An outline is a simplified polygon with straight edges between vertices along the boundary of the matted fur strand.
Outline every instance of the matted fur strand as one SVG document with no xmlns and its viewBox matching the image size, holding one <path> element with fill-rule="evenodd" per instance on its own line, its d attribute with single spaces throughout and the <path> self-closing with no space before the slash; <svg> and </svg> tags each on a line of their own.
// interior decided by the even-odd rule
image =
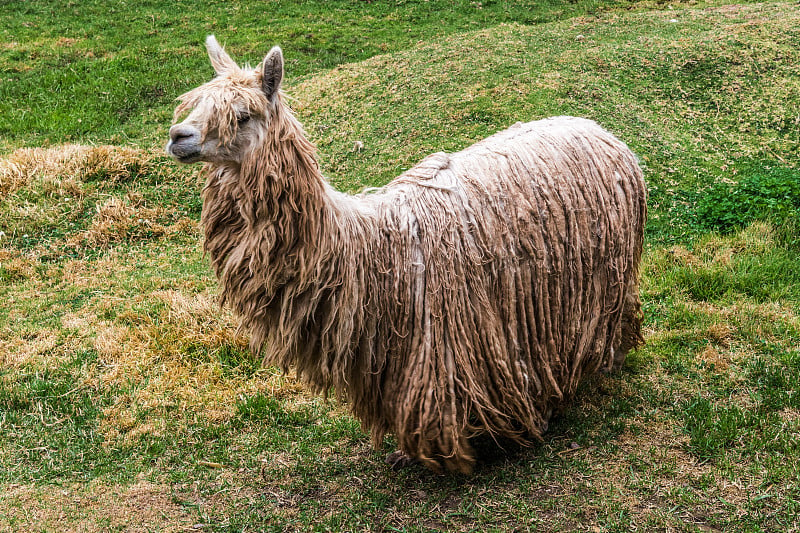
<svg viewBox="0 0 800 533">
<path fill-rule="evenodd" d="M 435 153 L 378 191 L 351 196 L 334 191 L 319 172 L 315 149 L 280 97 L 275 99 L 264 138 L 244 155 L 240 166 L 208 163 L 202 220 L 205 230 L 205 246 L 221 284 L 222 300 L 233 308 L 251 336 L 251 348 L 285 370 L 291 368 L 318 393 L 334 389 L 379 445 L 387 432 L 395 435 L 401 450 L 430 467 L 470 472 L 475 460 L 468 439 L 483 434 L 527 444 L 539 440 L 553 414 L 573 396 L 581 377 L 620 366 L 627 351 L 641 343 L 638 274 L 646 212 L 646 190 L 636 158 L 625 144 L 590 120 L 562 116 L 514 126 L 455 154 Z"/>
</svg>

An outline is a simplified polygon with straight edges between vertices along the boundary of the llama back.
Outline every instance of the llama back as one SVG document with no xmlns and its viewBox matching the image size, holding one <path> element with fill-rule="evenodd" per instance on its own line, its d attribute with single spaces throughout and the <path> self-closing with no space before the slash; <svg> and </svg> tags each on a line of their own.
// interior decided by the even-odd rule
<svg viewBox="0 0 800 533">
<path fill-rule="evenodd" d="M 395 180 L 376 196 L 383 238 L 377 271 L 386 273 L 380 284 L 395 301 L 379 301 L 375 307 L 394 311 L 376 322 L 378 330 L 398 332 L 379 358 L 384 363 L 382 429 L 396 434 L 401 448 L 432 466 L 443 463 L 451 469 L 470 470 L 472 457 L 467 438 L 484 432 L 526 443 L 539 438 L 554 411 L 573 395 L 582 375 L 610 367 L 639 342 L 638 331 L 639 307 L 637 280 L 645 211 L 645 187 L 635 157 L 623 143 L 589 120 L 562 117 L 516 125 L 455 154 L 433 154 Z"/>
</svg>

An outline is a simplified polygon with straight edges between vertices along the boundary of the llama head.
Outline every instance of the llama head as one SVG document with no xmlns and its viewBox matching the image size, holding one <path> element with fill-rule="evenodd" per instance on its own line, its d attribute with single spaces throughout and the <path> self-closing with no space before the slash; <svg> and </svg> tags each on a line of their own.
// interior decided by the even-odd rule
<svg viewBox="0 0 800 533">
<path fill-rule="evenodd" d="M 181 163 L 191 163 L 202 161 L 220 164 L 239 164 L 247 153 L 265 138 L 271 119 L 280 104 L 280 86 L 283 75 L 283 57 L 280 47 L 273 47 L 257 68 L 239 67 L 223 49 L 212 34 L 205 40 L 209 57 L 216 73 L 213 80 L 182 95 L 180 104 L 175 111 L 166 152 Z M 180 122 L 176 121 L 188 111 L 188 115 Z"/>
</svg>

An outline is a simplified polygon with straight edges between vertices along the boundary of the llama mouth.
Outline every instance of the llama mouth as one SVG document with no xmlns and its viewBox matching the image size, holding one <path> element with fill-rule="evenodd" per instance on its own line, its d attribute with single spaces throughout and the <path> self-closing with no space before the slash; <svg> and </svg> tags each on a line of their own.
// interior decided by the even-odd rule
<svg viewBox="0 0 800 533">
<path fill-rule="evenodd" d="M 179 162 L 187 164 L 197 162 L 201 160 L 202 156 L 200 152 L 195 152 L 190 154 L 184 155 L 176 156 L 176 158 Z"/>
<path fill-rule="evenodd" d="M 165 152 L 174 159 L 181 163 L 193 163 L 202 160 L 202 151 L 200 145 L 194 142 L 187 142 L 182 138 L 176 139 L 170 139 L 165 147 Z"/>
<path fill-rule="evenodd" d="M 199 150 L 188 152 L 180 147 L 170 143 L 166 150 L 169 155 L 179 162 L 187 164 L 196 162 L 201 160 L 202 156 L 201 151 Z"/>
</svg>

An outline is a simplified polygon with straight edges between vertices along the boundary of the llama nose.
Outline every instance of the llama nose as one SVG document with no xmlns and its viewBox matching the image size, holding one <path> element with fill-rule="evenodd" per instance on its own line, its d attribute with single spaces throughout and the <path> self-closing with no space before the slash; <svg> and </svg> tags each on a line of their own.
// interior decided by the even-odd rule
<svg viewBox="0 0 800 533">
<path fill-rule="evenodd" d="M 190 140 L 195 140 L 199 138 L 199 131 L 194 127 L 178 124 L 171 127 L 169 133 L 171 141 L 176 144 L 183 141 Z"/>
</svg>

